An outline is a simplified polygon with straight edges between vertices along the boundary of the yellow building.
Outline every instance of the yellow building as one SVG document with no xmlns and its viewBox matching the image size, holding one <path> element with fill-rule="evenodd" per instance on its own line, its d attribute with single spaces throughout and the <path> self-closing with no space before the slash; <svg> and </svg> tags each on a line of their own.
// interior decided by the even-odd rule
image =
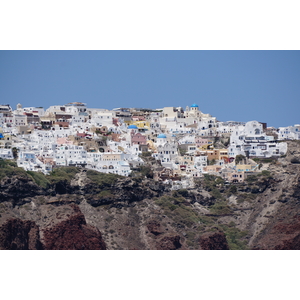
<svg viewBox="0 0 300 300">
<path fill-rule="evenodd" d="M 222 159 L 226 161 L 227 159 L 228 161 L 228 150 L 226 149 L 216 149 L 212 150 L 209 150 L 201 152 L 204 153 L 207 155 L 207 159 L 210 160 L 220 160 Z"/>
<path fill-rule="evenodd" d="M 129 121 L 131 122 L 126 122 L 128 126 L 131 125 L 135 125 L 140 129 L 149 129 L 150 127 L 150 122 L 146 121 Z"/>
<path fill-rule="evenodd" d="M 200 146 L 197 148 L 201 151 L 212 150 L 214 149 L 214 146 L 211 144 L 205 144 Z"/>
<path fill-rule="evenodd" d="M 11 135 L 6 134 L 4 135 L 0 130 L 0 148 L 11 148 L 12 144 L 12 139 Z"/>
<path fill-rule="evenodd" d="M 155 146 L 153 141 L 149 140 L 147 140 L 147 144 L 150 150 L 155 151 L 156 150 L 156 146 Z"/>
</svg>

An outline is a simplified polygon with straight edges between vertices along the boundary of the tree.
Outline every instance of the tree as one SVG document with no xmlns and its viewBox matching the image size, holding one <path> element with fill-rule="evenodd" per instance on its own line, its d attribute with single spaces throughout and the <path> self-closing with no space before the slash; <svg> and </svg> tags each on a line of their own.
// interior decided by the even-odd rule
<svg viewBox="0 0 300 300">
<path fill-rule="evenodd" d="M 215 165 L 216 161 L 215 159 L 211 159 L 213 160 L 208 160 L 208 165 Z"/>
<path fill-rule="evenodd" d="M 12 153 L 15 160 L 16 159 L 18 158 L 18 149 L 15 147 L 13 147 L 12 149 Z"/>
<path fill-rule="evenodd" d="M 237 155 L 235 158 L 235 163 L 237 164 L 244 160 L 245 159 L 247 158 L 245 156 L 240 154 L 241 155 Z"/>
</svg>

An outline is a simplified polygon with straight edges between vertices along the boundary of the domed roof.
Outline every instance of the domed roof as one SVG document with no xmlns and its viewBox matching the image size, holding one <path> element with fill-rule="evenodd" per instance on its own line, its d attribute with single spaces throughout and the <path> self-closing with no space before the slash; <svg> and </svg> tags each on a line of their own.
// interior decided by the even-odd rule
<svg viewBox="0 0 300 300">
<path fill-rule="evenodd" d="M 164 134 L 160 134 L 156 137 L 159 138 L 166 138 L 166 135 Z"/>
<path fill-rule="evenodd" d="M 129 124 L 128 129 L 137 129 L 139 128 L 135 125 L 130 125 Z"/>
<path fill-rule="evenodd" d="M 191 105 L 191 107 L 200 107 L 198 105 L 194 103 L 194 104 Z"/>
</svg>

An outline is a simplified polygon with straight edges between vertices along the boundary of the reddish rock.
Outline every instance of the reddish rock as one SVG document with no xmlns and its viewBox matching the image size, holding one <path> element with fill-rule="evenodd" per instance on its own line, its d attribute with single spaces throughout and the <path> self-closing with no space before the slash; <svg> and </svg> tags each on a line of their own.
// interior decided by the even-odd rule
<svg viewBox="0 0 300 300">
<path fill-rule="evenodd" d="M 88 250 L 105 250 L 106 246 L 98 229 L 90 225 L 87 225 L 84 216 L 77 205 L 73 205 L 73 214 L 70 216 L 65 216 L 64 220 L 50 225 L 44 229 L 40 229 L 35 222 L 28 220 L 24 221 L 20 219 L 10 219 L 0 227 L 0 249 L 5 250 L 38 250 L 42 249 L 51 250 L 83 249 Z"/>
<path fill-rule="evenodd" d="M 262 237 L 258 240 L 257 244 L 253 247 L 254 249 L 269 250 L 300 250 L 300 220 L 299 216 L 295 216 L 287 220 L 286 218 L 284 222 L 275 222 L 272 227 L 267 229 Z"/>
<path fill-rule="evenodd" d="M 0 249 L 5 250 L 39 250 L 44 249 L 40 241 L 39 234 L 39 228 L 36 223 L 28 220 L 23 222 L 21 219 L 10 219 L 0 227 Z"/>
<path fill-rule="evenodd" d="M 275 250 L 300 250 L 300 233 L 293 238 L 282 241 L 281 244 L 274 247 Z"/>
<path fill-rule="evenodd" d="M 105 242 L 103 240 L 100 231 L 96 228 L 90 225 L 87 225 L 84 216 L 77 206 L 76 213 L 65 220 L 57 224 L 47 228 L 43 230 L 43 237 L 42 241 L 46 250 L 105 250 L 106 248 Z"/>
<path fill-rule="evenodd" d="M 218 232 L 208 232 L 202 235 L 199 240 L 200 246 L 202 250 L 229 250 L 229 247 L 227 242 L 226 237 L 224 233 L 220 231 L 216 231 Z"/>
<path fill-rule="evenodd" d="M 176 235 L 174 236 L 166 236 L 160 239 L 156 244 L 157 251 L 158 250 L 174 250 L 178 249 L 182 246 L 180 242 L 180 236 Z"/>
<path fill-rule="evenodd" d="M 159 222 L 155 220 L 150 220 L 147 225 L 148 230 L 153 234 L 156 235 L 158 235 L 162 233 L 161 226 Z"/>
</svg>

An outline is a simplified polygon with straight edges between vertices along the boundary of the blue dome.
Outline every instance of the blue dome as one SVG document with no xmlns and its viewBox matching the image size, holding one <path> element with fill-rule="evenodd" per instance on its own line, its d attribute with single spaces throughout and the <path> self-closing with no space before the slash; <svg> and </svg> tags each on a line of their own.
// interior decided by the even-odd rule
<svg viewBox="0 0 300 300">
<path fill-rule="evenodd" d="M 192 104 L 191 107 L 200 107 L 196 104 Z"/>
<path fill-rule="evenodd" d="M 160 134 L 156 137 L 159 138 L 166 138 L 166 135 L 164 134 Z"/>
<path fill-rule="evenodd" d="M 135 125 L 130 125 L 129 124 L 128 129 L 137 129 L 139 128 Z"/>
</svg>

